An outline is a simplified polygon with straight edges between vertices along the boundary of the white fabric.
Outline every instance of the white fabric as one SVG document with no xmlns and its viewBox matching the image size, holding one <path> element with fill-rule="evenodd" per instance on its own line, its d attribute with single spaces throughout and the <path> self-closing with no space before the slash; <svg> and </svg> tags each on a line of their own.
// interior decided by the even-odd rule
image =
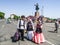
<svg viewBox="0 0 60 45">
<path fill-rule="evenodd" d="M 24 21 L 22 19 L 21 21 L 21 25 L 24 25 Z"/>
<path fill-rule="evenodd" d="M 22 26 L 19 28 L 19 24 L 20 20 L 18 20 L 17 29 L 21 29 L 25 29 L 24 26 Z M 23 25 L 24 21 L 22 19 L 21 21 L 21 25 Z"/>
<path fill-rule="evenodd" d="M 19 28 L 19 21 L 21 20 L 18 20 L 17 27 L 18 30 Z"/>
<path fill-rule="evenodd" d="M 27 34 L 27 38 L 30 40 L 32 40 L 33 36 L 34 36 L 33 31 L 28 31 Z"/>
<path fill-rule="evenodd" d="M 41 27 L 42 28 L 43 28 L 42 24 Z"/>
<path fill-rule="evenodd" d="M 22 19 L 21 21 L 21 25 L 24 25 L 24 21 Z M 24 26 L 21 26 L 20 29 L 24 29 Z"/>
<path fill-rule="evenodd" d="M 31 21 L 33 28 L 34 30 L 34 23 Z"/>
</svg>

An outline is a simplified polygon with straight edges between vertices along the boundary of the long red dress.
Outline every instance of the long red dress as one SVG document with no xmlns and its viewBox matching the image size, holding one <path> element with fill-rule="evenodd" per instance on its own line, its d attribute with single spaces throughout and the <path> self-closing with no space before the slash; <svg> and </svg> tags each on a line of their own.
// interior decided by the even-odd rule
<svg viewBox="0 0 60 45">
<path fill-rule="evenodd" d="M 42 29 L 40 27 L 43 25 L 37 24 L 37 27 L 35 32 L 34 33 L 33 41 L 38 44 L 39 44 L 43 42 L 45 42 L 44 36 L 42 32 Z"/>
</svg>

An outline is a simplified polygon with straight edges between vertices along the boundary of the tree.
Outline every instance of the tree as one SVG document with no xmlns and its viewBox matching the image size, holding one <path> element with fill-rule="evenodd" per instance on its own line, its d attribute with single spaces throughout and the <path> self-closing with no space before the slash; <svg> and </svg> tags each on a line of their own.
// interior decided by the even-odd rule
<svg viewBox="0 0 60 45">
<path fill-rule="evenodd" d="M 8 19 L 11 19 L 11 17 L 8 17 Z"/>
<path fill-rule="evenodd" d="M 13 19 L 17 20 L 21 17 L 16 15 L 16 14 L 11 14 L 9 18 L 11 19 L 11 16 L 13 15 Z"/>
<path fill-rule="evenodd" d="M 0 12 L 0 18 L 3 19 L 4 19 L 5 13 L 4 12 Z"/>
<path fill-rule="evenodd" d="M 16 15 L 14 15 L 14 19 L 18 20 L 18 16 Z"/>
</svg>

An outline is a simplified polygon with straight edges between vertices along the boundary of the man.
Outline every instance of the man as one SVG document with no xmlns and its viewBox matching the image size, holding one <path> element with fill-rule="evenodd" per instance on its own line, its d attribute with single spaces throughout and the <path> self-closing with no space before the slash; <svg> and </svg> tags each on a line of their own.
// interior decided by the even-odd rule
<svg viewBox="0 0 60 45">
<path fill-rule="evenodd" d="M 21 36 L 22 37 L 20 37 L 23 42 L 24 40 L 24 36 L 25 24 L 25 16 L 21 16 L 21 18 L 18 22 L 18 28 L 19 26 L 18 31 L 20 32 Z"/>
<path fill-rule="evenodd" d="M 59 24 L 57 20 L 55 22 L 55 28 L 54 32 L 56 32 L 57 34 L 58 30 Z"/>
</svg>

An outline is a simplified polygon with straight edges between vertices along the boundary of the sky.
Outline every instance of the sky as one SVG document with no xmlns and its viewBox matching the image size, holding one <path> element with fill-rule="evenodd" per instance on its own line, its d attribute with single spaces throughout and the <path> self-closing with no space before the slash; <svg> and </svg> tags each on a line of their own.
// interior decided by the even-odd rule
<svg viewBox="0 0 60 45">
<path fill-rule="evenodd" d="M 39 5 L 39 11 L 40 15 L 42 15 L 42 11 L 43 12 L 43 16 L 53 18 L 60 18 L 60 0 L 0 0 L 0 11 L 5 13 L 5 17 L 7 18 L 10 17 L 10 14 L 15 14 L 19 16 L 23 15 L 27 16 L 31 15 L 34 16 L 36 9 L 35 11 L 35 6 L 34 6 L 37 2 Z M 44 6 L 44 8 L 41 7 Z M 42 10 L 43 8 L 43 11 Z"/>
</svg>

